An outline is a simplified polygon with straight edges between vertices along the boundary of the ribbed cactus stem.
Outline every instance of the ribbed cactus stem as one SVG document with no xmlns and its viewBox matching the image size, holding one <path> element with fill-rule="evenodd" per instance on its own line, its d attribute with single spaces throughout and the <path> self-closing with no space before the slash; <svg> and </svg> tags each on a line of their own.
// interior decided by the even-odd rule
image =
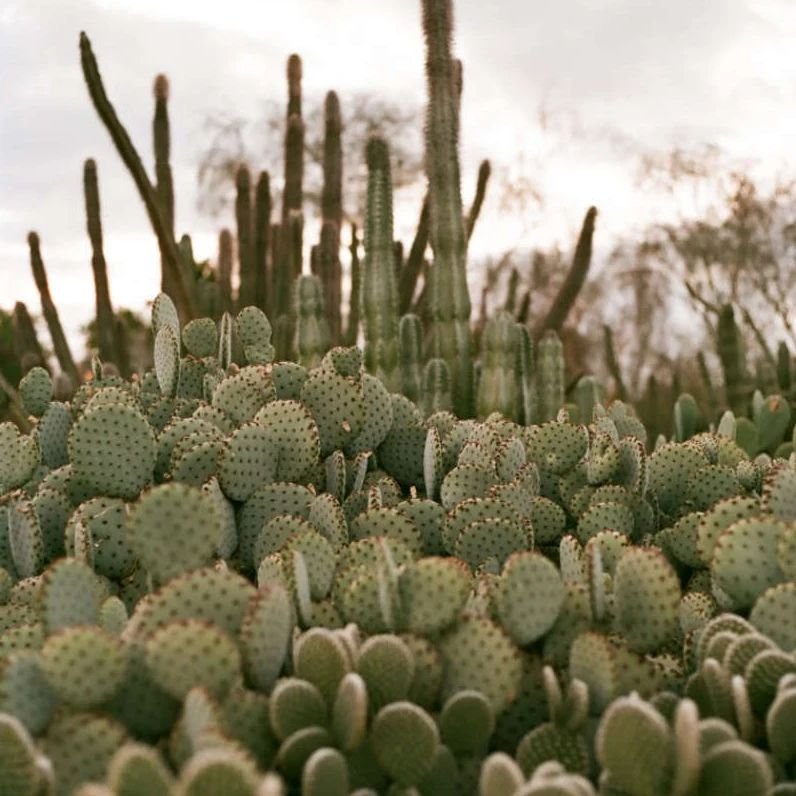
<svg viewBox="0 0 796 796">
<path fill-rule="evenodd" d="M 483 160 L 480 165 L 477 178 L 476 193 L 471 207 L 467 217 L 466 230 L 467 241 L 469 241 L 471 237 L 476 223 L 481 211 L 485 197 L 488 181 L 491 174 L 491 165 L 489 160 Z"/>
<path fill-rule="evenodd" d="M 304 151 L 304 124 L 302 118 L 302 101 L 301 92 L 302 66 L 300 57 L 294 54 L 289 57 L 287 65 L 288 95 L 285 140 L 283 204 L 282 209 L 282 224 L 285 225 L 291 211 L 300 211 L 302 207 L 303 159 Z"/>
<path fill-rule="evenodd" d="M 340 230 L 343 219 L 342 181 L 343 177 L 342 124 L 340 104 L 337 94 L 333 91 L 326 94 L 324 109 L 325 124 L 324 133 L 323 166 L 323 184 L 321 202 L 322 218 L 326 221 L 334 221 Z"/>
<path fill-rule="evenodd" d="M 780 341 L 777 350 L 777 380 L 779 388 L 783 395 L 789 396 L 793 381 L 792 378 L 792 363 L 790 351 L 785 341 Z"/>
<path fill-rule="evenodd" d="M 349 308 L 345 340 L 346 346 L 356 346 L 359 330 L 361 295 L 361 265 L 359 257 L 359 242 L 356 224 L 351 223 L 351 238 L 349 247 L 351 268 Z"/>
<path fill-rule="evenodd" d="M 411 308 L 418 280 L 423 268 L 424 256 L 428 245 L 429 233 L 429 214 L 428 197 L 425 196 L 423 203 L 413 242 L 399 277 L 399 312 L 405 314 Z"/>
<path fill-rule="evenodd" d="M 365 257 L 362 290 L 362 307 L 365 337 L 365 364 L 368 371 L 382 379 L 390 392 L 400 391 L 400 373 L 398 367 L 398 333 L 397 288 L 394 263 L 392 198 L 392 187 L 388 148 L 383 139 L 375 137 L 370 139 L 367 146 L 368 185 L 364 243 Z"/>
<path fill-rule="evenodd" d="M 105 92 L 98 66 L 88 37 L 81 31 L 80 38 L 81 62 L 83 73 L 93 104 L 110 135 L 120 156 L 130 172 L 145 206 L 150 222 L 157 237 L 162 257 L 162 286 L 168 288 L 184 323 L 196 317 L 196 309 L 192 298 L 182 278 L 179 254 L 174 236 L 160 210 L 157 194 L 147 175 L 142 162 L 127 132 L 121 123 Z"/>
<path fill-rule="evenodd" d="M 565 392 L 563 347 L 558 335 L 552 331 L 547 331 L 539 343 L 537 363 L 537 385 L 539 400 L 540 421 L 544 422 L 555 419 L 559 410 L 564 403 Z"/>
<path fill-rule="evenodd" d="M 303 214 L 299 211 L 293 211 L 288 218 L 287 224 L 282 226 L 281 233 L 280 256 L 274 280 L 275 284 L 275 305 L 274 342 L 278 359 L 290 359 L 294 339 L 295 317 L 295 306 L 294 295 L 296 279 L 301 275 L 301 264 L 303 228 Z"/>
<path fill-rule="evenodd" d="M 238 168 L 236 174 L 236 195 L 235 210 L 237 234 L 237 244 L 240 281 L 238 295 L 238 304 L 241 308 L 255 304 L 255 281 L 252 224 L 251 180 L 249 170 L 245 164 L 241 164 Z"/>
<path fill-rule="evenodd" d="M 466 240 L 461 196 L 458 151 L 457 93 L 454 88 L 456 70 L 451 53 L 453 16 L 451 0 L 423 0 L 423 23 L 426 45 L 426 68 L 428 92 L 428 105 L 426 129 L 426 169 L 429 183 L 430 239 L 434 255 L 427 295 L 431 325 L 430 351 L 432 356 L 444 359 L 450 371 L 457 416 L 471 417 L 473 406 L 473 379 L 469 320 L 471 309 L 466 277 Z"/>
<path fill-rule="evenodd" d="M 622 376 L 621 367 L 617 358 L 613 338 L 613 332 L 610 326 L 604 324 L 603 329 L 604 352 L 605 354 L 606 364 L 615 384 L 616 397 L 623 401 L 627 401 L 627 390 Z"/>
<path fill-rule="evenodd" d="M 256 188 L 254 220 L 254 260 L 253 264 L 254 272 L 254 304 L 266 312 L 268 290 L 271 283 L 271 277 L 269 265 L 272 202 L 270 187 L 270 176 L 268 172 L 262 171 L 259 176 Z"/>
<path fill-rule="evenodd" d="M 418 316 L 410 313 L 401 317 L 399 324 L 399 354 L 401 374 L 401 390 L 406 397 L 416 403 L 420 402 L 422 391 L 422 325 Z"/>
<path fill-rule="evenodd" d="M 34 324 L 26 305 L 22 302 L 16 302 L 12 315 L 13 342 L 15 354 L 24 372 L 35 366 L 40 366 L 49 370 L 42 346 L 39 341 Z"/>
<path fill-rule="evenodd" d="M 516 363 L 516 325 L 510 313 L 503 310 L 487 321 L 481 340 L 481 359 L 482 369 L 478 386 L 476 405 L 478 417 L 485 418 L 494 412 L 500 412 L 508 419 L 517 420 L 519 406 L 515 367 Z"/>
<path fill-rule="evenodd" d="M 339 229 L 337 223 L 330 220 L 324 220 L 321 227 L 320 242 L 317 247 L 317 260 L 314 273 L 319 277 L 322 283 L 331 340 L 335 344 L 339 342 L 341 333 L 342 271 L 339 254 Z"/>
<path fill-rule="evenodd" d="M 423 392 L 422 399 L 424 412 L 427 416 L 439 411 L 452 411 L 454 402 L 451 392 L 452 387 L 449 369 L 444 359 L 432 358 L 426 364 L 423 376 Z"/>
<path fill-rule="evenodd" d="M 506 289 L 506 293 L 503 310 L 514 316 L 516 309 L 518 288 L 519 286 L 519 270 L 513 266 L 510 272 Z"/>
<path fill-rule="evenodd" d="M 746 415 L 747 393 L 743 352 L 740 332 L 735 321 L 732 305 L 728 304 L 722 307 L 719 316 L 717 330 L 717 348 L 724 376 L 726 402 L 736 416 Z"/>
<path fill-rule="evenodd" d="M 515 336 L 515 369 L 517 390 L 522 402 L 519 422 L 525 425 L 530 425 L 538 421 L 538 396 L 534 376 L 534 342 L 529 329 L 524 325 L 517 322 Z"/>
<path fill-rule="evenodd" d="M 571 266 L 547 314 L 537 332 L 548 330 L 560 332 L 582 288 L 586 278 L 591 261 L 592 249 L 592 242 L 597 211 L 595 207 L 590 207 L 585 215 L 580 234 L 576 246 Z"/>
<path fill-rule="evenodd" d="M 321 282 L 316 276 L 304 275 L 299 278 L 296 283 L 296 311 L 297 319 L 296 350 L 298 354 L 298 362 L 305 367 L 312 368 L 319 364 L 323 356 L 329 348 L 329 330 L 324 311 L 324 303 Z"/>
<path fill-rule="evenodd" d="M 104 361 L 116 363 L 122 375 L 129 377 L 129 363 L 126 354 L 118 339 L 116 321 L 111 302 L 107 272 L 107 266 L 104 255 L 97 171 L 94 159 L 86 159 L 84 166 L 84 193 L 88 234 L 92 250 L 92 267 L 95 290 L 97 342 L 100 356 Z"/>
<path fill-rule="evenodd" d="M 68 375 L 75 387 L 81 383 L 80 375 L 72 355 L 55 306 L 50 293 L 46 272 L 41 254 L 39 238 L 35 232 L 29 232 L 28 241 L 30 252 L 30 261 L 35 283 L 39 292 L 42 306 L 42 311 L 50 333 L 55 354 L 62 371 Z"/>
<path fill-rule="evenodd" d="M 165 224 L 174 236 L 174 194 L 172 174 L 169 160 L 170 156 L 170 130 L 168 112 L 169 86 L 167 77 L 159 73 L 154 82 L 153 90 L 155 101 L 155 109 L 153 121 L 153 138 L 155 162 L 156 190 L 158 201 Z"/>
<path fill-rule="evenodd" d="M 222 312 L 233 312 L 233 301 L 231 280 L 233 261 L 233 238 L 231 232 L 225 228 L 219 234 L 217 272 Z"/>
</svg>

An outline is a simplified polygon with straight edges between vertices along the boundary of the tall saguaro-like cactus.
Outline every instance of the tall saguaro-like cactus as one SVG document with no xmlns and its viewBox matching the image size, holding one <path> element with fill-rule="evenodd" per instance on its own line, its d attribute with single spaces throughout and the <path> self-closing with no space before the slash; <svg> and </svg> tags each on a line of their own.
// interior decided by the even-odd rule
<svg viewBox="0 0 796 796">
<path fill-rule="evenodd" d="M 30 260 L 34 279 L 40 295 L 43 313 L 51 336 L 56 357 L 63 372 L 68 375 L 76 388 L 80 383 L 80 376 L 60 321 L 57 310 L 50 293 L 46 272 L 41 254 L 39 238 L 36 232 L 30 232 L 28 236 L 28 242 L 30 250 Z"/>
<path fill-rule="evenodd" d="M 428 105 L 426 127 L 426 169 L 429 186 L 430 240 L 433 252 L 433 264 L 429 272 L 429 283 L 426 297 L 430 322 L 430 356 L 440 358 L 447 363 L 453 387 L 455 412 L 462 418 L 473 414 L 473 370 L 469 321 L 471 306 L 466 277 L 466 239 L 461 196 L 458 139 L 456 71 L 451 53 L 453 14 L 451 0 L 422 0 L 423 24 L 426 46 L 426 71 L 428 91 Z"/>
<path fill-rule="evenodd" d="M 161 212 L 157 193 L 148 176 L 139 155 L 106 94 L 97 62 L 86 34 L 80 33 L 81 64 L 85 81 L 92 101 L 97 112 L 109 133 L 119 154 L 130 172 L 145 206 L 150 222 L 157 237 L 162 256 L 163 282 L 170 285 L 172 297 L 182 318 L 186 322 L 196 316 L 195 304 L 181 273 L 181 259 L 173 233 Z"/>
<path fill-rule="evenodd" d="M 365 224 L 365 258 L 362 287 L 362 304 L 365 327 L 365 364 L 368 371 L 381 378 L 392 393 L 400 391 L 401 383 L 398 355 L 398 308 L 397 283 L 394 262 L 392 187 L 388 146 L 382 138 L 374 137 L 368 141 L 366 153 L 368 173 L 367 206 Z"/>
<path fill-rule="evenodd" d="M 94 279 L 96 302 L 96 324 L 97 340 L 100 356 L 104 361 L 114 362 L 125 377 L 129 375 L 129 365 L 126 348 L 120 338 L 120 327 L 117 323 L 112 307 L 108 283 L 107 266 L 104 255 L 97 171 L 94 159 L 87 159 L 84 165 L 84 187 L 87 227 L 92 249 L 92 267 Z"/>
</svg>

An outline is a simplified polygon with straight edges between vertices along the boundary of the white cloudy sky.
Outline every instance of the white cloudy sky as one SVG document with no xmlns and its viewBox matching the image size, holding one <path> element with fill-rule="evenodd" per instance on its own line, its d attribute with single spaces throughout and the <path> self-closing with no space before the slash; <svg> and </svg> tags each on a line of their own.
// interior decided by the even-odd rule
<svg viewBox="0 0 796 796">
<path fill-rule="evenodd" d="M 87 156 L 97 158 L 113 301 L 139 310 L 158 291 L 159 263 L 155 241 L 134 189 L 88 99 L 79 67 L 78 34 L 83 29 L 90 35 L 112 101 L 145 158 L 150 163 L 151 82 L 157 72 L 166 72 L 171 80 L 172 162 L 177 183 L 177 227 L 192 232 L 199 257 L 213 256 L 217 223 L 197 214 L 195 174 L 205 114 L 219 108 L 254 117 L 263 100 L 284 97 L 284 62 L 291 51 L 303 55 L 305 95 L 322 96 L 326 90 L 374 92 L 416 104 L 424 99 L 423 52 L 417 0 L 0 0 L 0 71 L 4 82 L 0 116 L 0 306 L 8 309 L 20 298 L 38 313 L 38 298 L 30 275 L 25 238 L 30 228 L 40 232 L 51 284 L 71 339 L 93 313 L 93 291 L 81 191 L 82 163 Z M 660 197 L 639 195 L 627 154 L 606 140 L 584 142 L 542 133 L 537 120 L 541 104 L 591 132 L 609 129 L 637 145 L 649 148 L 712 141 L 738 155 L 760 160 L 774 170 L 796 153 L 796 2 L 789 0 L 619 0 L 456 0 L 456 50 L 465 65 L 462 135 L 463 186 L 468 203 L 480 158 L 511 164 L 521 152 L 549 200 L 537 228 L 500 214 L 493 196 L 473 241 L 474 254 L 495 253 L 514 245 L 570 240 L 588 204 L 599 206 L 598 251 L 608 248 L 612 235 L 665 209 Z M 415 205 L 397 213 L 399 222 L 416 218 Z"/>
</svg>

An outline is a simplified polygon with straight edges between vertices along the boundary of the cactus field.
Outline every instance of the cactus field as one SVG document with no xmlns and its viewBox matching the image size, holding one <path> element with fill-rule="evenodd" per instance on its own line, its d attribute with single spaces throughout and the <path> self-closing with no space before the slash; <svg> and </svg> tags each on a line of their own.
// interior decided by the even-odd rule
<svg viewBox="0 0 796 796">
<path fill-rule="evenodd" d="M 238 169 L 234 232 L 221 233 L 217 263 L 198 263 L 189 236 L 175 237 L 167 79 L 155 80 L 154 178 L 116 113 L 87 35 L 80 34 L 80 59 L 90 99 L 136 184 L 160 248 L 162 281 L 151 307 L 151 368 L 137 370 L 112 300 L 104 254 L 97 165 L 85 162 L 84 191 L 96 300 L 96 349 L 86 374 L 71 352 L 46 278 L 46 251 L 36 232 L 29 235 L 30 258 L 57 367 L 48 364 L 24 303 L 14 310 L 16 384 L 3 380 L 7 419 L 0 424 L 0 796 L 597 796 L 796 796 L 796 381 L 793 356 L 784 344 L 751 375 L 732 305 L 721 308 L 716 334 L 724 381 L 712 384 L 709 405 L 686 393 L 657 407 L 660 432 L 641 420 L 644 412 L 588 374 L 567 381 L 561 331 L 588 275 L 598 210 L 588 207 L 568 272 L 544 317 L 528 319 L 502 308 L 475 324 L 466 270 L 468 244 L 490 174 L 485 164 L 472 208 L 463 207 L 458 148 L 462 64 L 454 58 L 452 0 L 421 0 L 427 94 L 425 133 L 427 196 L 411 248 L 394 240 L 390 142 L 373 136 L 362 155 L 369 172 L 364 230 L 343 226 L 340 105 L 333 91 L 326 97 L 321 234 L 312 247 L 304 245 L 301 59 L 288 60 L 282 208 L 272 208 L 271 176 Z M 351 250 L 350 270 L 341 265 L 341 248 Z M 617 367 L 609 329 L 605 349 Z"/>
</svg>

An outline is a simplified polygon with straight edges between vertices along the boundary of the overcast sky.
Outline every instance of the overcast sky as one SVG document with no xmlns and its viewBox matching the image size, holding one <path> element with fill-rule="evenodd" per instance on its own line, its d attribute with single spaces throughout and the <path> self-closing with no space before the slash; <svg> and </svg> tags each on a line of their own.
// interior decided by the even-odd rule
<svg viewBox="0 0 796 796">
<path fill-rule="evenodd" d="M 196 211 L 196 163 L 206 138 L 201 126 L 206 114 L 223 109 L 255 118 L 264 100 L 285 97 L 284 62 L 292 51 L 303 56 L 305 96 L 320 97 L 331 87 L 341 92 L 368 91 L 411 104 L 424 101 L 419 0 L 54 0 L 1 0 L 0 5 L 0 73 L 3 77 L 3 101 L 0 105 L 0 306 L 9 310 L 19 298 L 39 313 L 39 299 L 31 279 L 25 238 L 30 228 L 39 231 L 51 286 L 71 340 L 93 313 L 93 291 L 81 185 L 83 161 L 92 155 L 97 161 L 113 303 L 141 310 L 159 289 L 159 261 L 155 240 L 132 183 L 91 106 L 79 67 L 78 34 L 84 29 L 90 38 L 112 101 L 149 167 L 151 160 L 152 79 L 160 71 L 171 79 L 172 164 L 176 182 L 178 232 L 191 231 L 198 259 L 214 256 L 217 223 Z M 471 247 L 475 256 L 522 244 L 570 242 L 589 203 L 599 206 L 597 247 L 604 252 L 615 234 L 662 211 L 661 197 L 640 195 L 632 180 L 634 165 L 628 149 L 716 142 L 735 155 L 761 160 L 771 171 L 788 164 L 796 152 L 796 2 L 789 0 L 621 0 L 456 0 L 456 53 L 465 64 L 462 134 L 463 193 L 469 204 L 479 160 L 489 156 L 496 166 L 524 163 L 547 197 L 544 214 L 531 225 L 499 213 L 495 196 L 489 198 Z M 540 106 L 583 136 L 547 134 L 539 126 Z M 399 227 L 416 217 L 417 206 L 397 208 Z"/>
</svg>

